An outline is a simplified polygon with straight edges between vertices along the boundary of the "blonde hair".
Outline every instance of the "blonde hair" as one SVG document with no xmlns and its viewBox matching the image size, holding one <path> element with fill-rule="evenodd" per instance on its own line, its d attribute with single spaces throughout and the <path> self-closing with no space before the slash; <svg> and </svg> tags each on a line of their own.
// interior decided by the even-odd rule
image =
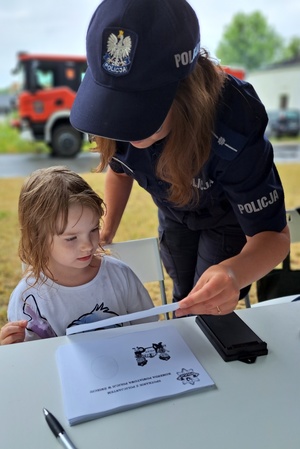
<svg viewBox="0 0 300 449">
<path fill-rule="evenodd" d="M 89 208 L 98 216 L 100 221 L 105 211 L 104 201 L 98 195 L 81 176 L 65 167 L 61 166 L 55 166 L 49 168 L 41 169 L 34 171 L 24 183 L 20 193 L 18 210 L 21 235 L 19 246 L 19 255 L 23 263 L 27 265 L 37 282 L 42 271 L 45 274 L 50 271 L 48 266 L 51 241 L 51 237 L 62 234 L 67 226 L 69 209 L 70 205 L 77 204 Z"/>
<path fill-rule="evenodd" d="M 192 178 L 200 173 L 203 166 L 209 156 L 211 149 L 212 132 L 214 128 L 216 109 L 217 104 L 220 98 L 226 76 L 225 72 L 210 59 L 208 53 L 203 50 L 200 55 L 194 71 L 185 79 L 180 82 L 171 110 L 171 118 L 172 128 L 168 136 L 162 153 L 157 164 L 156 173 L 158 177 L 170 184 L 168 199 L 179 207 L 198 201 L 198 190 L 192 187 Z M 92 150 L 102 153 L 101 161 L 96 170 L 98 172 L 104 170 L 116 151 L 116 142 L 96 136 L 92 136 L 98 147 Z"/>
</svg>

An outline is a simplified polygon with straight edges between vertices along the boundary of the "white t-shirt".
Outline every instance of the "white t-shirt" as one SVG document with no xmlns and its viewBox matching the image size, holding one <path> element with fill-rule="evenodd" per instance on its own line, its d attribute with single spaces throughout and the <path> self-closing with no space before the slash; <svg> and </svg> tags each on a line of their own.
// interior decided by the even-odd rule
<svg viewBox="0 0 300 449">
<path fill-rule="evenodd" d="M 14 290 L 11 295 L 8 307 L 8 321 L 28 320 L 25 341 L 65 335 L 68 327 L 75 325 L 92 322 L 151 308 L 153 303 L 146 289 L 131 269 L 121 261 L 110 256 L 103 256 L 101 264 L 97 274 L 91 281 L 83 285 L 72 287 L 62 286 L 48 279 L 45 284 L 40 281 L 33 287 L 34 278 L 23 278 Z M 134 324 L 145 322 L 156 321 L 158 317 L 149 317 L 142 320 L 135 320 Z M 129 322 L 122 325 L 133 324 Z"/>
</svg>

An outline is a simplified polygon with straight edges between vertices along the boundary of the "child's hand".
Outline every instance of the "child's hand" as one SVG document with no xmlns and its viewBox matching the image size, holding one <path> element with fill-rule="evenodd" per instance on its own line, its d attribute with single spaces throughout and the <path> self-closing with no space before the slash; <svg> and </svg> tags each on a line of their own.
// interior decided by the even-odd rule
<svg viewBox="0 0 300 449">
<path fill-rule="evenodd" d="M 28 323 L 25 319 L 21 321 L 9 322 L 2 327 L 0 331 L 0 345 L 5 345 L 15 343 L 24 342 L 25 338 L 25 329 Z"/>
</svg>

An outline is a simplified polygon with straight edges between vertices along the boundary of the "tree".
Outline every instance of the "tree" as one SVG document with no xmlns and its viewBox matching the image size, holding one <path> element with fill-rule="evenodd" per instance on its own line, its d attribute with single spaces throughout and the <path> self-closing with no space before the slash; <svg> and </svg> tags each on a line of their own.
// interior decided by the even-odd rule
<svg viewBox="0 0 300 449">
<path fill-rule="evenodd" d="M 300 58 L 300 37 L 298 37 L 294 36 L 289 42 L 285 49 L 283 53 L 284 59 L 287 59 Z"/>
<path fill-rule="evenodd" d="M 283 44 L 283 40 L 268 24 L 266 19 L 258 10 L 250 14 L 239 13 L 234 16 L 231 23 L 226 27 L 223 35 L 222 40 L 217 49 L 216 54 L 221 61 L 221 65 L 240 65 L 249 70 L 255 69 L 264 64 L 274 62 L 282 54 Z"/>
</svg>

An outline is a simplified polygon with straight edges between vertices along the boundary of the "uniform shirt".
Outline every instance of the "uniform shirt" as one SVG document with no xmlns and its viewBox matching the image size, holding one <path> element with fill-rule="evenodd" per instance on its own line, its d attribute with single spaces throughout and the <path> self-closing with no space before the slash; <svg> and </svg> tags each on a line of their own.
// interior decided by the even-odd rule
<svg viewBox="0 0 300 449">
<path fill-rule="evenodd" d="M 167 200 L 168 184 L 157 178 L 155 174 L 155 166 L 164 146 L 164 140 L 157 142 L 149 148 L 141 150 L 125 142 L 117 142 L 117 150 L 110 164 L 112 169 L 119 174 L 123 172 L 132 177 L 151 194 L 154 201 L 160 210 L 160 221 L 162 225 L 164 216 L 183 224 L 194 230 L 229 225 L 239 224 L 246 235 L 251 236 L 266 230 L 280 232 L 286 224 L 283 188 L 273 160 L 273 149 L 271 143 L 265 138 L 264 133 L 267 123 L 267 115 L 264 107 L 253 88 L 250 84 L 228 75 L 218 107 L 214 131 L 212 129 L 212 146 L 209 158 L 199 174 L 192 181 L 193 186 L 200 190 L 200 200 L 198 206 L 177 207 Z"/>
<path fill-rule="evenodd" d="M 122 262 L 110 256 L 104 256 L 97 274 L 91 281 L 83 285 L 72 287 L 63 286 L 49 280 L 44 283 L 40 281 L 33 288 L 34 278 L 21 280 L 11 295 L 8 308 L 8 321 L 28 320 L 26 332 L 26 341 L 31 340 L 65 335 L 68 327 L 85 323 L 93 322 L 116 316 L 153 308 L 153 303 L 146 289 L 130 268 Z M 155 321 L 158 317 L 149 317 L 144 319 L 134 321 L 134 323 Z M 127 325 L 132 323 L 123 323 Z"/>
</svg>

